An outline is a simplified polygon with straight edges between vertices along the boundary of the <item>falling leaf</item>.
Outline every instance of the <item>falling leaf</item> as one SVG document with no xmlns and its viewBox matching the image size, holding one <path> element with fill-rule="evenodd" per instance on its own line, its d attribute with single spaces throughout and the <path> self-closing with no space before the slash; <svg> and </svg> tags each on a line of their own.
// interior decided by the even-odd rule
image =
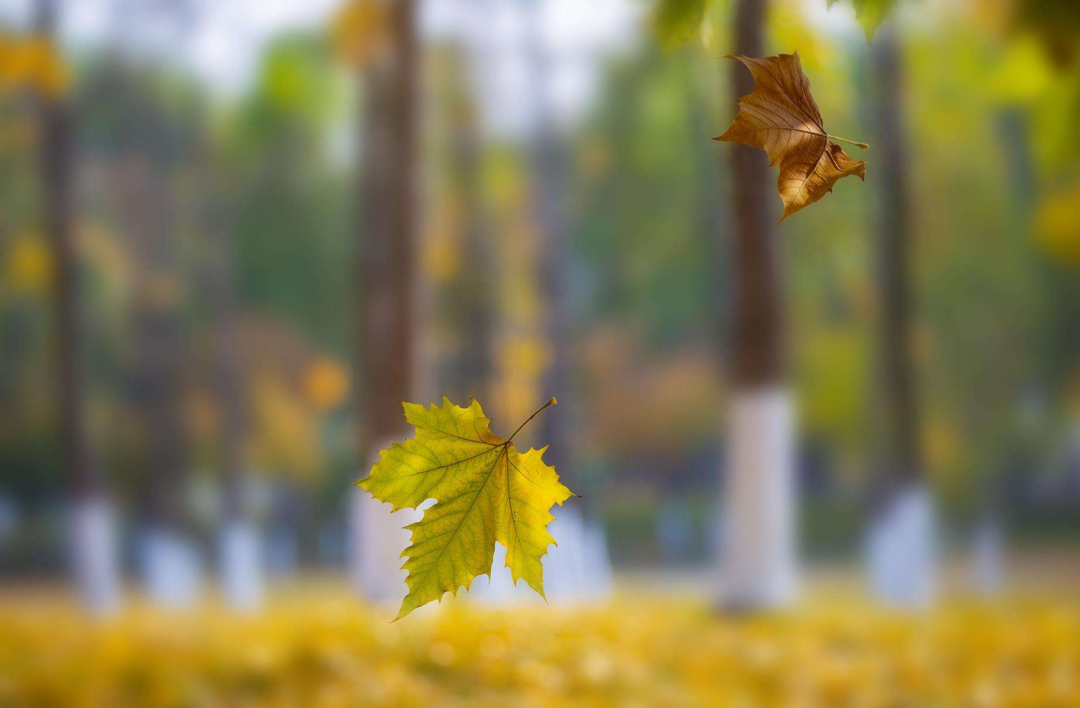
<svg viewBox="0 0 1080 708">
<path fill-rule="evenodd" d="M 449 592 L 455 594 L 461 585 L 468 589 L 476 576 L 491 573 L 496 540 L 507 549 L 505 566 L 509 568 L 514 582 L 522 578 L 543 597 L 542 557 L 555 541 L 546 529 L 553 517 L 549 511 L 554 504 L 561 504 L 573 494 L 560 481 L 555 469 L 541 460 L 546 448 L 519 453 L 512 440 L 535 415 L 556 403 L 554 397 L 505 440 L 493 434 L 480 404 L 474 399 L 468 408 L 460 407 L 443 397 L 441 406 L 403 403 L 406 420 L 416 428 L 416 436 L 402 444 L 395 443 L 381 453 L 369 476 L 356 484 L 381 501 L 390 503 L 394 510 L 418 507 L 430 498 L 437 502 L 425 511 L 421 520 L 406 527 L 412 532 L 411 543 L 404 552 L 408 591 L 399 611 L 397 619 Z"/>
<path fill-rule="evenodd" d="M 820 111 L 810 91 L 809 83 L 796 53 L 761 58 L 733 57 L 749 68 L 755 81 L 755 91 L 739 99 L 740 110 L 730 128 L 715 140 L 742 143 L 765 150 L 772 165 L 780 165 L 777 188 L 785 207 L 781 221 L 830 192 L 834 184 L 843 177 L 854 174 L 865 180 L 865 163 L 851 158 L 833 140 L 847 142 L 868 150 L 868 145 L 829 135 L 824 128 Z"/>
</svg>

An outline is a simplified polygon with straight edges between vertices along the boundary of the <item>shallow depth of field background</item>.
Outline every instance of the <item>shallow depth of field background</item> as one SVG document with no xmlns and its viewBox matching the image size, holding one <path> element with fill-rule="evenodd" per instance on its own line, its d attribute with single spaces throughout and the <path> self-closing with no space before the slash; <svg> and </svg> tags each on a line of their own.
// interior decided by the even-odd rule
<svg viewBox="0 0 1080 708">
<path fill-rule="evenodd" d="M 558 473 L 583 499 L 570 501 L 551 529 L 561 545 L 547 560 L 550 603 L 493 584 L 390 624 L 406 586 L 391 574 L 389 594 L 359 593 L 349 570 L 358 553 L 397 555 L 402 537 L 363 538 L 349 518 L 370 460 L 361 414 L 358 262 L 365 238 L 358 162 L 365 153 L 364 63 L 380 40 L 373 23 L 334 0 L 70 0 L 58 3 L 59 55 L 32 39 L 36 0 L 0 0 L 0 706 L 703 705 L 1080 705 L 1080 51 L 1075 14 L 1039 0 L 1051 21 L 1019 21 L 1020 0 L 921 0 L 904 4 L 885 26 L 900 38 L 911 201 L 913 340 L 923 466 L 936 509 L 939 596 L 919 612 L 881 608 L 866 582 L 864 538 L 874 499 L 879 303 L 874 86 L 867 40 L 844 0 L 774 0 L 767 19 L 770 52 L 798 50 L 830 132 L 870 143 L 866 184 L 852 179 L 781 226 L 793 382 L 798 409 L 798 520 L 802 594 L 785 612 L 735 616 L 716 611 L 725 410 L 726 227 L 730 208 L 729 146 L 714 141 L 735 115 L 729 87 L 730 17 L 718 6 L 680 43 L 654 32 L 644 0 L 421 0 L 414 401 L 479 399 L 503 436 L 554 394 L 565 427 Z M 124 584 L 119 605 L 91 616 L 71 588 L 71 479 L 64 468 L 54 372 L 53 269 L 42 184 L 39 96 L 60 96 L 71 105 L 74 172 L 73 202 L 87 453 L 114 517 Z M 254 523 L 265 596 L 236 611 L 220 592 L 220 534 L 231 509 Z M 147 592 L 148 540 L 164 522 L 188 539 L 196 586 Z M 557 348 L 567 366 L 562 391 L 544 388 Z M 556 241 L 561 308 L 552 304 L 550 253 Z M 547 443 L 537 423 L 526 442 Z"/>
</svg>

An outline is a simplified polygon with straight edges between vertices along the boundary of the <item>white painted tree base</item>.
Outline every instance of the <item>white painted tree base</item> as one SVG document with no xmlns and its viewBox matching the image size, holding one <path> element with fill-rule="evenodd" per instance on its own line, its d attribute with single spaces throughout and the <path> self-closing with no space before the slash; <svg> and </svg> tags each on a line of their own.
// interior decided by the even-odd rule
<svg viewBox="0 0 1080 708">
<path fill-rule="evenodd" d="M 227 605 L 234 610 L 244 613 L 254 612 L 261 608 L 265 595 L 261 537 L 258 528 L 253 524 L 241 521 L 229 521 L 222 530 L 220 540 L 220 574 L 224 598 Z"/>
<path fill-rule="evenodd" d="M 116 521 L 114 512 L 105 499 L 97 497 L 75 501 L 71 512 L 70 529 L 71 554 L 77 592 L 84 607 L 90 614 L 97 616 L 110 616 L 119 609 L 121 588 L 120 567 L 117 546 Z"/>
<path fill-rule="evenodd" d="M 549 531 L 560 545 L 552 547 L 544 558 L 545 591 L 549 601 L 570 603 L 602 599 L 611 593 L 612 579 L 611 567 L 604 531 L 599 524 L 586 520 L 578 510 L 572 507 L 558 507 L 552 511 L 556 519 L 549 525 Z"/>
<path fill-rule="evenodd" d="M 189 607 L 197 601 L 202 588 L 202 562 L 196 545 L 186 537 L 174 531 L 157 528 L 147 532 L 142 544 L 143 573 L 146 592 L 151 602 L 168 609 L 181 609 Z"/>
<path fill-rule="evenodd" d="M 410 541 L 410 532 L 402 528 L 422 518 L 419 511 L 404 509 L 392 514 L 390 505 L 375 500 L 364 490 L 357 488 L 352 491 L 350 514 L 350 546 L 349 550 L 350 580 L 355 592 L 364 599 L 375 602 L 399 600 L 408 592 L 405 582 L 408 573 L 400 567 L 405 561 L 400 555 Z"/>
<path fill-rule="evenodd" d="M 880 601 L 888 606 L 900 609 L 922 609 L 933 601 L 935 593 L 935 540 L 934 517 L 931 495 L 923 484 L 914 484 L 893 495 L 876 519 L 871 524 L 867 540 L 868 561 L 873 590 Z"/>
<path fill-rule="evenodd" d="M 735 393 L 731 402 L 726 467 L 721 504 L 720 543 L 721 603 L 729 607 L 755 609 L 775 608 L 790 604 L 796 596 L 795 459 L 795 426 L 792 396 L 787 388 L 778 386 Z"/>
<path fill-rule="evenodd" d="M 604 527 L 602 523 L 594 520 L 585 522 L 585 554 L 586 566 L 590 569 L 589 574 L 590 580 L 587 589 L 587 596 L 596 599 L 604 599 L 609 598 L 614 589 L 614 575 Z"/>
</svg>

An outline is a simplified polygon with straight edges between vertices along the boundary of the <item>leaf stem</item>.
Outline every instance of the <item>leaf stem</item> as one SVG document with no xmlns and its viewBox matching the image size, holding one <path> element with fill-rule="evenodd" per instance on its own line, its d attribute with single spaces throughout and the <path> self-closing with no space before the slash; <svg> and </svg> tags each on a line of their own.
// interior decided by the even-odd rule
<svg viewBox="0 0 1080 708">
<path fill-rule="evenodd" d="M 534 418 L 540 413 L 548 408 L 557 404 L 557 399 L 554 396 L 536 411 L 524 422 L 514 432 L 507 441 L 507 443 L 512 442 L 515 436 Z"/>
<path fill-rule="evenodd" d="M 846 143 L 857 146 L 864 150 L 868 150 L 870 146 L 868 144 L 851 140 L 844 138 L 832 135 L 828 135 L 827 137 L 833 140 Z"/>
</svg>

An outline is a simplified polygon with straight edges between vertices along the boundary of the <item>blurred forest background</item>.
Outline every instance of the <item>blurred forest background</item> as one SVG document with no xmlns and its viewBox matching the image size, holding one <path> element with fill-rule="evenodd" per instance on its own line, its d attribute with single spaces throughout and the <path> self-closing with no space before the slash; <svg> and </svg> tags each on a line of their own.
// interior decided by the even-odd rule
<svg viewBox="0 0 1080 708">
<path fill-rule="evenodd" d="M 362 333 L 360 312 L 379 296 L 377 275 L 361 270 L 366 230 L 385 206 L 364 191 L 364 175 L 379 174 L 379 138 L 403 118 L 378 114 L 394 87 L 373 68 L 393 32 L 375 2 L 217 3 L 189 0 L 66 2 L 4 0 L 0 29 L 0 580 L 59 577 L 67 566 L 66 514 L 82 493 L 105 497 L 121 530 L 121 566 L 136 573 L 145 537 L 166 526 L 193 540 L 200 565 L 214 563 L 217 534 L 235 516 L 254 521 L 270 576 L 342 570 L 349 564 L 351 483 L 365 473 L 374 440 L 362 440 L 373 397 L 356 364 L 365 356 L 399 356 Z M 727 62 L 732 19 L 722 3 L 689 15 L 630 1 L 438 0 L 417 6 L 415 205 L 415 293 L 408 312 L 414 401 L 479 398 L 505 433 L 551 395 L 560 398 L 559 472 L 583 496 L 584 526 L 599 532 L 617 571 L 706 567 L 713 555 L 725 401 L 723 313 L 728 291 L 722 233 L 729 218 L 727 146 L 712 142 L 734 115 Z M 926 475 L 935 494 L 948 550 L 965 547 L 981 520 L 994 517 L 1014 549 L 1077 548 L 1080 541 L 1080 66 L 1070 3 L 944 0 L 902 4 L 889 24 L 902 56 L 901 106 L 909 149 L 914 354 Z M 875 386 L 875 325 L 881 307 L 874 227 L 880 220 L 872 49 L 849 7 L 810 0 L 775 0 L 766 18 L 768 51 L 798 51 L 831 131 L 869 141 L 867 184 L 851 181 L 782 227 L 799 436 L 800 547 L 810 562 L 857 559 L 871 481 L 874 427 L 881 405 Z M 58 260 L 50 236 L 59 218 L 68 224 L 72 252 Z M 54 294 L 67 288 L 72 309 L 57 319 Z M 74 377 L 55 375 L 66 346 Z M 64 429 L 82 436 L 65 454 Z"/>
<path fill-rule="evenodd" d="M 0 0 L 0 706 L 445 705 L 633 705 L 1074 705 L 1080 689 L 1080 62 L 1080 5 L 1074 0 L 922 0 L 898 3 L 870 43 L 864 26 L 891 2 L 803 0 Z M 438 401 L 444 394 L 460 405 L 475 396 L 504 436 L 552 395 L 560 401 L 524 433 L 576 493 L 550 527 L 559 544 L 543 561 L 549 606 L 510 587 L 498 549 L 492 582 L 390 626 L 390 609 L 406 592 L 398 569 L 409 512 L 393 515 L 353 486 L 388 442 L 408 437 L 398 400 Z M 710 140 L 728 127 L 750 76 L 724 54 L 798 52 L 830 132 L 869 143 L 866 183 L 851 180 L 783 224 L 763 153 Z M 726 552 L 728 582 L 743 583 L 749 608 L 800 612 L 736 616 L 714 612 Z M 786 397 L 767 410 L 743 405 L 764 380 Z M 926 614 L 882 614 L 866 591 L 888 604 Z M 942 594 L 927 591 L 938 560 Z"/>
</svg>

